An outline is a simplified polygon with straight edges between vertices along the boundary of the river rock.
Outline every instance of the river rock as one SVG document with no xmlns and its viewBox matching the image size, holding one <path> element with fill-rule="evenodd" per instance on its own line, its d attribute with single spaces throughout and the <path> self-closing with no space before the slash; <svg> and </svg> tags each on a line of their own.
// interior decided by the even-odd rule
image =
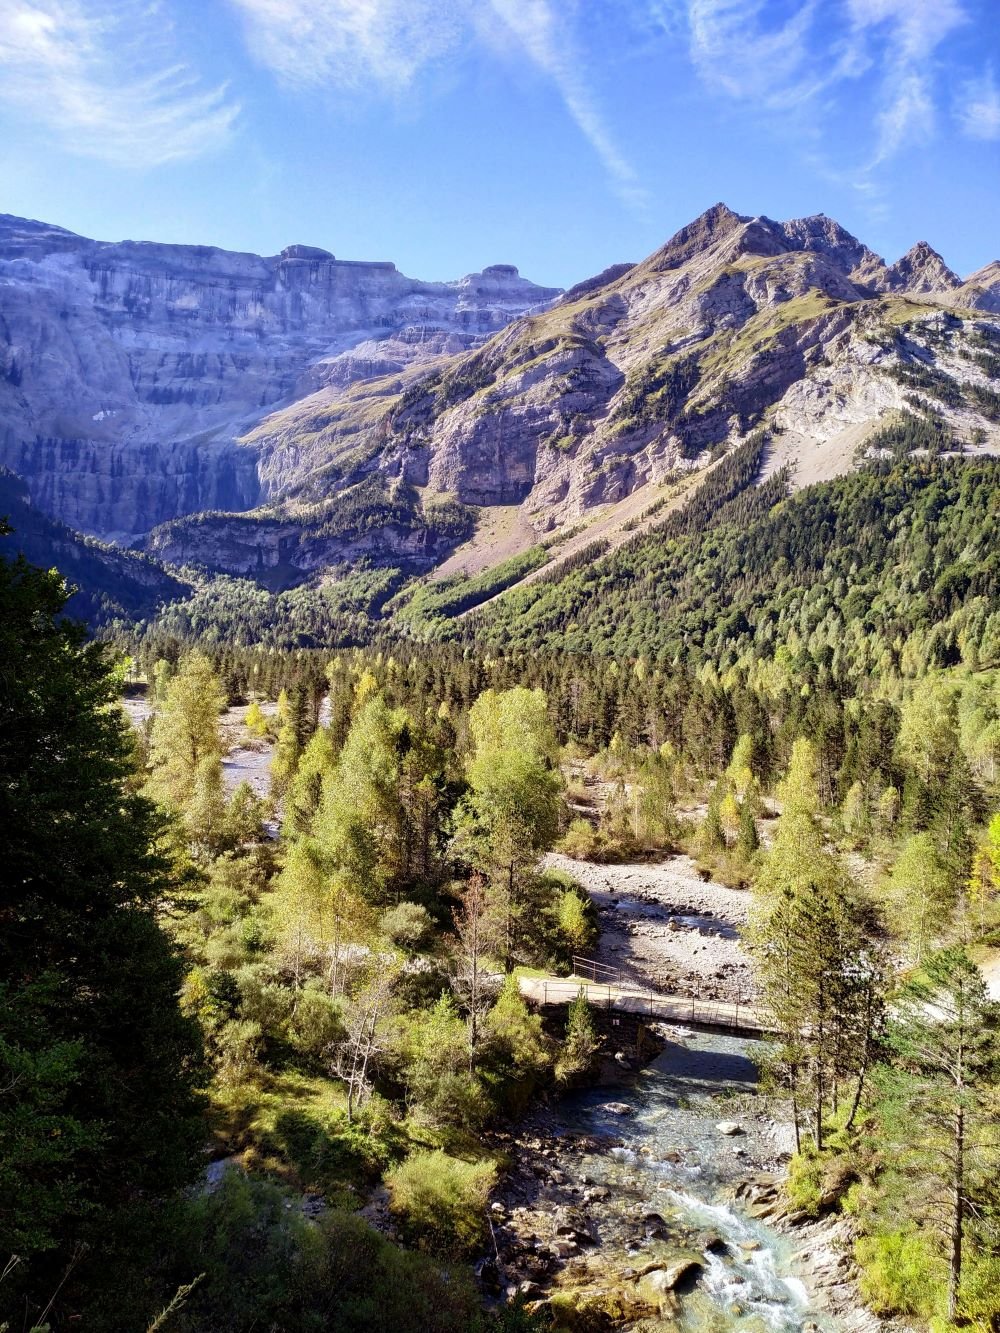
<svg viewBox="0 0 1000 1333">
<path fill-rule="evenodd" d="M 641 1283 L 644 1289 L 659 1295 L 675 1291 L 678 1287 L 687 1286 L 694 1283 L 703 1271 L 704 1266 L 699 1260 L 688 1257 L 684 1257 L 668 1263 L 647 1266 L 642 1271 Z"/>
<path fill-rule="evenodd" d="M 698 1237 L 697 1244 L 702 1253 L 718 1255 L 726 1253 L 729 1248 L 726 1241 L 716 1233 L 704 1233 Z"/>
<path fill-rule="evenodd" d="M 726 1136 L 736 1136 L 744 1133 L 743 1129 L 737 1122 L 731 1121 L 723 1121 L 718 1123 L 716 1127 L 719 1134 Z"/>
</svg>

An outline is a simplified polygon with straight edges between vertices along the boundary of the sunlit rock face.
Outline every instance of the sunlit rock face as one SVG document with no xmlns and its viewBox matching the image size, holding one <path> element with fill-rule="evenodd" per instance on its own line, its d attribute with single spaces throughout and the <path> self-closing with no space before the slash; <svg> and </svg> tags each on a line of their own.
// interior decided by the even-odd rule
<svg viewBox="0 0 1000 1333">
<path fill-rule="evenodd" d="M 294 244 L 272 258 L 199 246 L 96 242 L 46 224 L 0 215 L 0 462 L 26 479 L 33 502 L 80 530 L 127 541 L 176 516 L 203 510 L 245 510 L 267 498 L 273 483 L 256 447 L 239 441 L 273 410 L 326 386 L 343 386 L 468 348 L 559 293 L 522 279 L 513 266 L 497 265 L 453 282 L 423 282 L 405 277 L 391 262 L 349 262 L 315 247 Z"/>
</svg>

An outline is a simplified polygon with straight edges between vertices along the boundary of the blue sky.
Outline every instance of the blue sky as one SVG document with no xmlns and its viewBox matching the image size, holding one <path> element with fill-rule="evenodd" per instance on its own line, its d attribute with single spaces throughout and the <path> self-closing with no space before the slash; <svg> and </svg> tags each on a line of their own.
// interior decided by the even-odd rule
<svg viewBox="0 0 1000 1333">
<path fill-rule="evenodd" d="M 962 275 L 1000 254 L 1000 0 L 0 0 L 0 210 L 45 219 L 92 236 L 208 243 L 271 254 L 294 241 L 325 246 L 344 258 L 392 259 L 414 277 L 452 278 L 494 262 L 513 262 L 535 281 L 567 285 L 617 261 L 638 259 L 719 198 L 740 212 L 786 217 L 826 211 L 891 261 L 918 239 L 928 239 Z"/>
</svg>

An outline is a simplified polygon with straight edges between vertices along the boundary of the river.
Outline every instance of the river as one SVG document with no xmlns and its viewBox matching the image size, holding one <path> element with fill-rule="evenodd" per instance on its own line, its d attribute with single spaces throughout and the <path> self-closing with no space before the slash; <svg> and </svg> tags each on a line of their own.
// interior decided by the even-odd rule
<svg viewBox="0 0 1000 1333">
<path fill-rule="evenodd" d="M 762 1164 L 777 1166 L 787 1145 L 785 1129 L 756 1106 L 755 1043 L 746 1039 L 702 1032 L 668 1040 L 663 1052 L 626 1087 L 594 1089 L 568 1099 L 559 1108 L 568 1132 L 616 1145 L 580 1153 L 578 1171 L 611 1192 L 588 1203 L 602 1261 L 626 1273 L 662 1261 L 667 1275 L 689 1256 L 693 1265 L 667 1306 L 678 1305 L 653 1326 L 704 1329 L 766 1328 L 797 1331 L 812 1323 L 833 1331 L 835 1322 L 812 1307 L 804 1283 L 796 1273 L 790 1245 L 763 1222 L 752 1218 L 734 1200 L 735 1187 Z M 740 1127 L 737 1134 L 721 1133 L 719 1125 Z M 634 1112 L 622 1115 L 617 1098 Z M 649 1295 L 657 1296 L 655 1281 Z"/>
<path fill-rule="evenodd" d="M 880 1325 L 854 1298 L 849 1262 L 820 1230 L 808 1233 L 831 1277 L 817 1281 L 817 1267 L 802 1240 L 761 1220 L 780 1205 L 778 1186 L 793 1145 L 789 1120 L 756 1085 L 759 1043 L 747 1037 L 658 1024 L 665 1047 L 651 1063 L 612 1082 L 571 1094 L 529 1117 L 508 1149 L 514 1165 L 494 1213 L 498 1255 L 509 1289 L 519 1286 L 531 1300 L 571 1299 L 582 1308 L 611 1312 L 621 1329 L 746 1330 L 846 1332 Z M 684 857 L 656 866 L 596 866 L 557 858 L 596 898 L 604 931 L 598 957 L 637 977 L 667 970 L 672 977 L 723 995 L 734 985 L 745 995 L 753 983 L 738 935 L 746 913 L 746 894 L 701 881 Z M 615 1069 L 616 1040 L 611 1029 L 604 1072 Z"/>
</svg>

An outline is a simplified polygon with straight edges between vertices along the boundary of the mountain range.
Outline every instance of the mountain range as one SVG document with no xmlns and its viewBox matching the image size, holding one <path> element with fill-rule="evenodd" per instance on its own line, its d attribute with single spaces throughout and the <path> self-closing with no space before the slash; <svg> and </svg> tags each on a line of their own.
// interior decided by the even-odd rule
<svg viewBox="0 0 1000 1333">
<path fill-rule="evenodd" d="M 555 558 L 570 559 L 598 536 L 606 546 L 659 523 L 702 470 L 764 428 L 769 436 L 760 476 L 788 467 L 798 485 L 848 472 L 888 427 L 916 417 L 951 450 L 1000 453 L 1000 261 L 962 280 L 925 241 L 890 265 L 824 215 L 785 222 L 741 215 L 718 203 L 640 263 L 619 264 L 565 292 L 534 285 L 504 264 L 447 284 L 406 279 L 391 263 L 358 263 L 298 244 L 269 259 L 204 247 L 92 242 L 54 226 L 0 217 L 0 462 L 21 479 L 35 508 L 83 532 L 144 549 L 163 563 L 251 577 L 281 588 L 360 562 L 442 574 L 473 574 L 546 543 Z"/>
</svg>

